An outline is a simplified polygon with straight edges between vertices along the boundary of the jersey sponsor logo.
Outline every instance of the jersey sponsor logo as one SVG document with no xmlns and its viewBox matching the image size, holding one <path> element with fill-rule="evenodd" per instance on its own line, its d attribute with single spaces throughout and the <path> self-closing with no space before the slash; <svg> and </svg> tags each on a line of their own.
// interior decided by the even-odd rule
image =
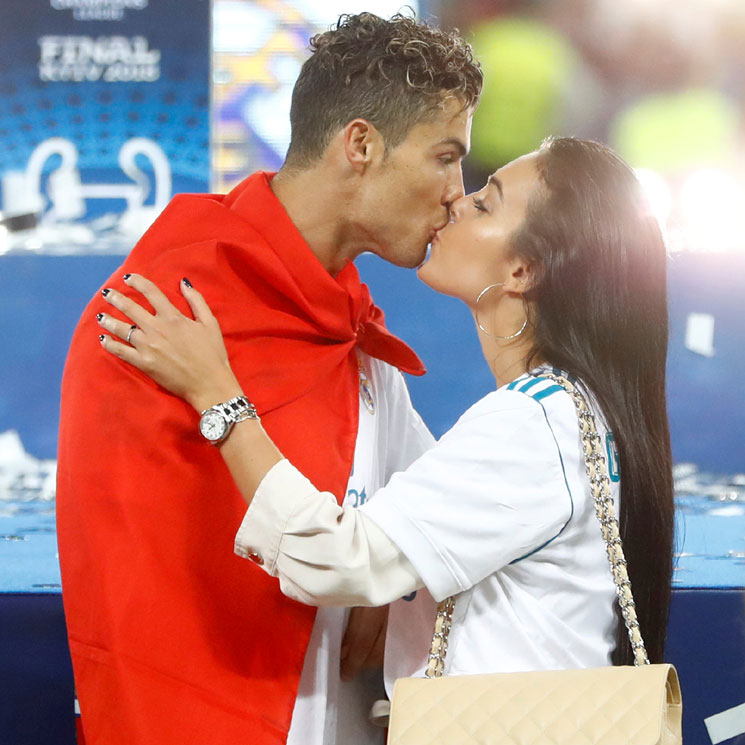
<svg viewBox="0 0 745 745">
<path fill-rule="evenodd" d="M 367 500 L 366 488 L 365 490 L 364 486 L 360 492 L 354 489 L 349 489 L 347 493 L 347 497 L 346 502 L 350 504 L 355 508 L 362 506 Z"/>
<path fill-rule="evenodd" d="M 607 458 L 610 480 L 616 483 L 620 481 L 620 466 L 618 453 L 613 434 L 610 432 L 606 434 L 606 444 Z"/>
</svg>

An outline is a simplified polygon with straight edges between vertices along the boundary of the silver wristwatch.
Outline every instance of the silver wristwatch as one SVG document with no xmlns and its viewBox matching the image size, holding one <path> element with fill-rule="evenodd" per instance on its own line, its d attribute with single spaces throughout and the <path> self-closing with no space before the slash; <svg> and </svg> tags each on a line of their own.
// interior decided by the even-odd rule
<svg viewBox="0 0 745 745">
<path fill-rule="evenodd" d="M 250 419 L 260 420 L 255 408 L 245 396 L 238 396 L 202 411 L 199 425 L 199 432 L 211 443 L 217 445 L 226 439 L 235 423 Z"/>
</svg>

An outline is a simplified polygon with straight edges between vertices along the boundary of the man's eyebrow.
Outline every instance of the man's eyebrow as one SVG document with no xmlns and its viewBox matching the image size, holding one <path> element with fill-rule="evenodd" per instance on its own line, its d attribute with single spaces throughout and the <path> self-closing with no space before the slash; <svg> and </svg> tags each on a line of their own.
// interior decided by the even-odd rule
<svg viewBox="0 0 745 745">
<path fill-rule="evenodd" d="M 438 143 L 438 146 L 449 145 L 455 146 L 461 158 L 465 158 L 468 154 L 468 149 L 464 143 L 457 138 L 447 138 Z"/>
<path fill-rule="evenodd" d="M 488 180 L 488 184 L 496 187 L 499 193 L 500 198 L 503 203 L 504 201 L 503 189 L 502 182 L 495 175 L 491 175 Z"/>
</svg>

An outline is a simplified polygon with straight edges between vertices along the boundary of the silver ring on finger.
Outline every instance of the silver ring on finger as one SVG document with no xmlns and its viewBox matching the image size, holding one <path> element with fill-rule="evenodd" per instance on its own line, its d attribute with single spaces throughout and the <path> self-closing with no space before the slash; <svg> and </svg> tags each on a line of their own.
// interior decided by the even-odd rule
<svg viewBox="0 0 745 745">
<path fill-rule="evenodd" d="M 138 325 L 131 325 L 129 329 L 128 333 L 126 337 L 126 341 L 127 343 L 131 343 L 131 338 L 134 331 L 138 329 Z"/>
</svg>

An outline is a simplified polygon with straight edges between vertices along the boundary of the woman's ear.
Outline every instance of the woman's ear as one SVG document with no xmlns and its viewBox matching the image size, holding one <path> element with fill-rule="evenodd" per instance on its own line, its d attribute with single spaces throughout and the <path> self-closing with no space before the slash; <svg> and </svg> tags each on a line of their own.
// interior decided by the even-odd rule
<svg viewBox="0 0 745 745">
<path fill-rule="evenodd" d="M 534 285 L 535 279 L 534 267 L 524 259 L 516 256 L 509 264 L 509 272 L 505 282 L 504 288 L 506 292 L 511 292 L 516 294 L 523 295 Z"/>
<path fill-rule="evenodd" d="M 360 173 L 367 169 L 375 160 L 378 156 L 383 154 L 384 146 L 380 133 L 370 122 L 364 119 L 358 118 L 347 123 L 342 132 L 344 151 L 348 164 L 356 171 Z"/>
</svg>

